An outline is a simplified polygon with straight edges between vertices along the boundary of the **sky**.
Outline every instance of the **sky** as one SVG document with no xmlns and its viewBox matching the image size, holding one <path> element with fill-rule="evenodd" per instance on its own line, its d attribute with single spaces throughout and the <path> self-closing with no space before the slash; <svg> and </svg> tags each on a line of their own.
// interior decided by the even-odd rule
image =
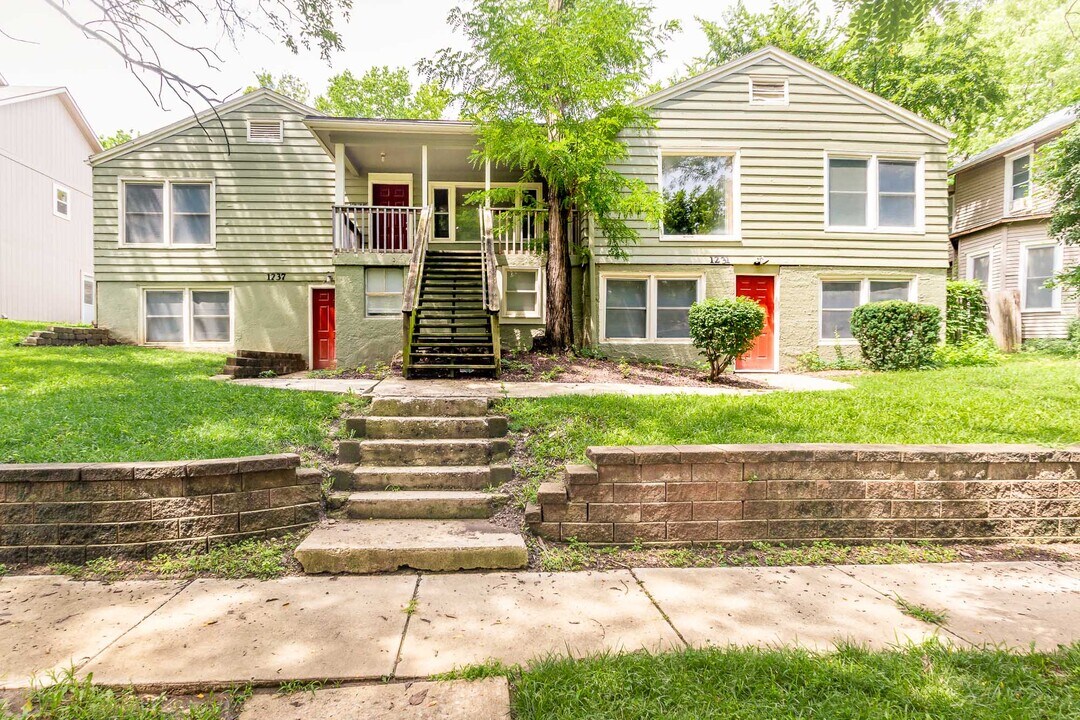
<svg viewBox="0 0 1080 720">
<path fill-rule="evenodd" d="M 417 61 L 443 47 L 461 43 L 446 23 L 447 12 L 463 0 L 354 0 L 349 23 L 341 28 L 346 49 L 332 57 L 329 66 L 315 50 L 293 54 L 274 40 L 252 34 L 240 39 L 235 47 L 206 26 L 189 27 L 187 38 L 216 48 L 223 59 L 218 70 L 209 69 L 190 53 L 175 53 L 166 59 L 185 77 L 194 78 L 212 87 L 220 98 L 233 94 L 254 83 L 254 73 L 264 68 L 276 74 L 285 70 L 302 78 L 312 90 L 312 97 L 324 90 L 330 76 L 348 68 L 357 74 L 374 65 L 414 67 Z M 0 72 L 11 85 L 66 85 L 96 132 L 108 135 L 119 129 L 147 132 L 190 115 L 189 109 L 174 97 L 165 96 L 165 109 L 159 108 L 117 56 L 99 42 L 88 39 L 42 0 L 0 0 Z M 669 77 L 706 51 L 705 38 L 693 17 L 698 16 L 715 20 L 736 0 L 654 0 L 657 19 L 678 19 L 684 29 L 668 43 L 668 58 L 655 72 L 655 79 Z M 88 12 L 89 0 L 69 0 L 71 12 L 79 16 Z M 749 9 L 760 10 L 768 6 L 770 0 L 744 0 Z"/>
</svg>

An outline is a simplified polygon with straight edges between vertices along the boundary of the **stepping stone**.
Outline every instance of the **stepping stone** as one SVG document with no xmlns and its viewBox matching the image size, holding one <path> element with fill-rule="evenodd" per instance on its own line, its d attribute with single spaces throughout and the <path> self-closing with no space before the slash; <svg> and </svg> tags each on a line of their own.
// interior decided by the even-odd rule
<svg viewBox="0 0 1080 720">
<path fill-rule="evenodd" d="M 482 466 L 361 466 L 344 468 L 341 473 L 335 473 L 335 488 L 341 490 L 384 490 L 388 488 L 419 489 L 467 489 L 478 490 L 499 485 L 510 480 L 512 476 L 511 466 L 506 465 Z"/>
<path fill-rule="evenodd" d="M 365 465 L 419 466 L 475 466 L 506 459 L 509 453 L 509 441 L 494 439 L 451 439 L 433 440 L 395 439 L 391 440 L 364 440 L 359 442 L 360 460 Z"/>
<path fill-rule="evenodd" d="M 528 559 L 525 543 L 520 534 L 484 521 L 474 520 L 369 520 L 361 522 L 341 522 L 318 526 L 298 547 L 294 554 L 307 573 L 363 573 L 390 572 L 406 567 L 419 570 L 448 571 L 471 569 L 512 569 L 526 566 Z"/>
<path fill-rule="evenodd" d="M 286 695 L 256 694 L 245 703 L 238 720 L 353 720 L 359 718 L 366 720 L 507 720 L 510 716 L 509 684 L 505 678 L 488 678 L 476 681 L 420 682 L 345 687 Z"/>
<path fill-rule="evenodd" d="M 345 503 L 346 516 L 352 519 L 471 519 L 491 517 L 498 508 L 507 502 L 508 495 L 471 490 L 402 490 L 398 491 L 374 491 L 351 493 Z"/>
</svg>

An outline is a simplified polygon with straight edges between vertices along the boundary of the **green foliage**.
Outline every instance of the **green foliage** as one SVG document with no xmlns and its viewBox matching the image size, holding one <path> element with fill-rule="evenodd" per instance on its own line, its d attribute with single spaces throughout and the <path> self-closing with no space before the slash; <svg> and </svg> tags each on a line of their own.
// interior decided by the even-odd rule
<svg viewBox="0 0 1080 720">
<path fill-rule="evenodd" d="M 720 190 L 715 187 L 709 187 L 701 190 L 691 191 L 681 189 L 673 193 L 664 193 L 664 218 L 663 222 L 665 234 L 678 235 L 705 235 L 714 231 L 723 215 L 725 200 Z"/>
<path fill-rule="evenodd" d="M 981 339 L 988 335 L 988 311 L 984 287 L 978 281 L 949 281 L 946 286 L 946 342 L 956 345 L 963 344 L 973 339 Z"/>
<path fill-rule="evenodd" d="M 1054 197 L 1054 205 L 1048 229 L 1049 236 L 1070 245 L 1080 245 L 1080 124 L 1075 124 L 1052 143 L 1040 150 L 1036 163 L 1036 178 Z M 1053 279 L 1071 294 L 1080 294 L 1080 263 L 1070 268 L 1066 268 Z M 1080 105 L 1074 110 L 1080 113 Z"/>
<path fill-rule="evenodd" d="M 386 119 L 440 119 L 451 101 L 451 93 L 435 83 L 425 83 L 414 89 L 409 78 L 409 70 L 403 67 L 374 66 L 358 77 L 348 70 L 332 77 L 326 92 L 315 99 L 315 107 L 326 115 Z"/>
<path fill-rule="evenodd" d="M 222 355 L 129 346 L 87 347 L 22 347 L 15 344 L 45 324 L 0 321 L 0 462 L 96 462 L 231 457 L 280 452 L 318 445 L 326 439 L 329 422 L 354 400 L 316 394 L 244 386 L 210 380 L 225 363 Z"/>
<path fill-rule="evenodd" d="M 1050 338 L 1025 340 L 1021 348 L 1026 353 L 1069 358 L 1080 357 L 1080 318 L 1076 318 L 1069 323 L 1066 339 Z"/>
<path fill-rule="evenodd" d="M 934 364 L 938 366 L 949 367 L 990 366 L 1000 365 L 1003 360 L 1003 356 L 994 343 L 988 336 L 970 338 L 960 343 L 950 343 L 939 345 L 935 348 L 934 357 Z"/>
<path fill-rule="evenodd" d="M 894 601 L 902 612 L 904 614 L 929 624 L 944 625 L 947 619 L 947 612 L 938 610 L 908 600 L 896 594 Z"/>
<path fill-rule="evenodd" d="M 130 141 L 139 134 L 132 130 L 125 130 L 121 128 L 117 130 L 111 135 L 106 135 L 102 134 L 98 135 L 98 139 L 104 150 L 108 150 L 114 147 Z"/>
<path fill-rule="evenodd" d="M 851 325 L 852 331 L 859 344 L 863 359 L 872 369 L 888 371 L 925 368 L 932 365 L 935 351 L 940 335 L 940 310 L 934 306 L 901 301 L 884 301 L 865 304 L 858 307 L 852 312 Z"/>
<path fill-rule="evenodd" d="M 148 562 L 149 569 L 155 574 L 166 577 L 190 578 L 196 577 L 243 578 L 255 577 L 264 581 L 283 576 L 289 570 L 286 561 L 299 542 L 299 536 L 287 535 L 279 538 L 246 540 L 235 543 L 226 543 L 215 545 L 207 552 L 189 552 L 157 555 Z"/>
<path fill-rule="evenodd" d="M 285 72 L 276 77 L 270 72 L 265 70 L 255 73 L 257 85 L 249 86 L 244 90 L 244 95 L 262 88 L 271 90 L 306 105 L 311 94 L 308 85 L 295 75 Z"/>
<path fill-rule="evenodd" d="M 717 298 L 713 297 L 693 304 L 689 311 L 689 331 L 694 346 L 704 354 L 710 365 L 710 381 L 716 381 L 735 358 L 745 353 L 763 331 L 766 314 L 761 305 L 748 298 Z"/>
<path fill-rule="evenodd" d="M 693 648 L 660 654 L 641 651 L 573 659 L 553 656 L 533 662 L 517 681 L 513 704 L 517 720 L 677 719 L 682 720 L 780 720 L 880 718 L 915 720 L 1013 720 L 1019 718 L 1074 718 L 1080 699 L 1080 644 L 1061 646 L 1053 652 L 1014 653 L 1002 648 L 967 649 L 934 639 L 880 651 L 842 644 L 833 652 L 818 652 L 800 647 L 748 648 Z"/>
<path fill-rule="evenodd" d="M 841 345 L 836 345 L 834 351 L 836 356 L 830 360 L 823 358 L 817 350 L 798 357 L 798 364 L 800 369 L 811 372 L 835 370 L 858 370 L 864 367 L 861 361 L 855 358 L 847 358 Z"/>
</svg>

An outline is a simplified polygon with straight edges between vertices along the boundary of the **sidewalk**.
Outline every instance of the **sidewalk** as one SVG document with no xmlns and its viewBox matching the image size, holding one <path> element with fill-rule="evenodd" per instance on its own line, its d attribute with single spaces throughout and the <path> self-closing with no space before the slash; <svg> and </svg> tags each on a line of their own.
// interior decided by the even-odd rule
<svg viewBox="0 0 1080 720">
<path fill-rule="evenodd" d="M 398 396 L 423 397 L 487 397 L 538 398 L 565 395 L 593 395 L 606 394 L 639 395 L 688 394 L 699 395 L 756 395 L 776 391 L 828 391 L 851 389 L 850 385 L 825 378 L 806 375 L 782 373 L 755 373 L 744 376 L 769 385 L 768 389 L 745 389 L 723 386 L 713 387 L 646 385 L 618 383 L 501 382 L 493 380 L 405 380 L 398 377 L 376 380 L 306 377 L 306 372 L 282 377 L 230 380 L 235 384 L 292 390 L 354 394 L 373 397 Z"/>
<path fill-rule="evenodd" d="M 610 572 L 396 575 L 365 577 L 291 577 L 267 582 L 215 580 L 82 583 L 51 576 L 0 577 L 0 687 L 25 687 L 32 674 L 76 665 L 81 674 L 92 672 L 96 682 L 153 688 L 201 688 L 250 682 L 275 686 L 285 680 L 347 680 L 424 677 L 488 659 L 524 664 L 546 653 L 586 654 L 604 650 L 669 649 L 692 645 L 758 645 L 789 643 L 827 650 L 836 640 L 852 640 L 875 647 L 938 636 L 961 645 L 995 643 L 1017 648 L 1048 649 L 1080 638 L 1080 563 L 1021 562 L 968 564 L 759 568 L 645 569 Z M 942 628 L 900 613 L 893 596 L 948 614 Z"/>
</svg>

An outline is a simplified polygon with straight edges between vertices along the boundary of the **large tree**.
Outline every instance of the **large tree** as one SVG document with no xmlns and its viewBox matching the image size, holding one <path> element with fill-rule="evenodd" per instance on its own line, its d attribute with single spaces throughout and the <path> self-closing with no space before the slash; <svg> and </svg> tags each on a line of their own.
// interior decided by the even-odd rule
<svg viewBox="0 0 1080 720">
<path fill-rule="evenodd" d="M 117 130 L 111 135 L 99 134 L 98 139 L 103 149 L 107 150 L 130 141 L 139 134 L 132 130 L 126 130 L 121 128 Z"/>
<path fill-rule="evenodd" d="M 424 83 L 414 90 L 409 78 L 408 69 L 403 67 L 391 69 L 385 65 L 371 68 L 358 78 L 347 70 L 331 78 L 326 92 L 315 99 L 315 107 L 326 115 L 389 119 L 440 119 L 450 102 L 450 93 L 436 83 Z"/>
<path fill-rule="evenodd" d="M 675 25 L 654 23 L 651 4 L 634 0 L 477 0 L 468 8 L 457 8 L 450 14 L 450 24 L 467 38 L 468 50 L 444 49 L 422 67 L 429 77 L 457 90 L 463 118 L 476 123 L 480 142 L 473 161 L 487 160 L 522 171 L 522 181 L 542 179 L 546 185 L 547 228 L 546 305 L 547 340 L 553 348 L 568 348 L 574 344 L 571 295 L 571 250 L 564 223 L 568 209 L 590 214 L 604 236 L 610 255 L 625 255 L 625 245 L 638 237 L 628 219 L 642 217 L 658 223 L 662 201 L 642 180 L 629 178 L 612 167 L 628 155 L 622 134 L 651 126 L 649 111 L 634 104 Z"/>
<path fill-rule="evenodd" d="M 245 87 L 245 94 L 253 92 L 261 88 L 269 89 L 303 104 L 307 104 L 310 96 L 308 85 L 296 75 L 284 72 L 277 76 L 266 70 L 255 73 L 257 85 Z"/>
</svg>

